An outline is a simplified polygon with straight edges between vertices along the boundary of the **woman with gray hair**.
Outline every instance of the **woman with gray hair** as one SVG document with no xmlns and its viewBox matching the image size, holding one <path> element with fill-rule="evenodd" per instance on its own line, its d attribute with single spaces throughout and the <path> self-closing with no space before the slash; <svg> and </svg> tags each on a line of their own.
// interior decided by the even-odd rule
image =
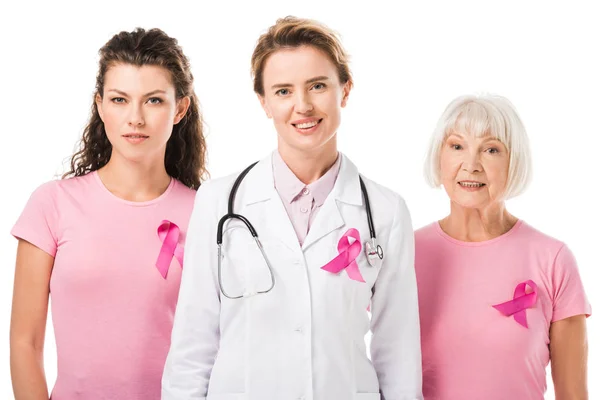
<svg viewBox="0 0 600 400">
<path fill-rule="evenodd" d="M 543 400 L 546 388 L 545 369 L 550 360 L 557 399 L 587 399 L 587 346 L 585 317 L 591 314 L 574 256 L 563 243 L 540 232 L 507 211 L 504 200 L 523 193 L 530 179 L 531 171 L 530 151 L 526 131 L 512 104 L 502 96 L 462 96 L 451 102 L 441 117 L 432 138 L 426 162 L 426 177 L 433 187 L 443 186 L 450 199 L 450 215 L 416 231 L 416 268 L 421 318 L 423 369 L 423 392 L 425 399 Z"/>
</svg>

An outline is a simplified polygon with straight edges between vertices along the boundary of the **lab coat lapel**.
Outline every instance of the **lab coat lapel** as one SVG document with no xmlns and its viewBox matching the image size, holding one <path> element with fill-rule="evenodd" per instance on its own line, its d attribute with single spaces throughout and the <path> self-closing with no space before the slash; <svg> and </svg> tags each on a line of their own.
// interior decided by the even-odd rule
<svg viewBox="0 0 600 400">
<path fill-rule="evenodd" d="M 303 245 L 302 249 L 305 250 L 320 239 L 334 231 L 344 226 L 346 223 L 340 211 L 340 202 L 360 206 L 362 205 L 362 197 L 360 189 L 358 170 L 347 157 L 340 153 L 340 157 L 342 157 L 339 173 L 331 193 L 329 194 L 311 226 Z"/>
<path fill-rule="evenodd" d="M 245 207 L 249 212 L 254 210 L 255 207 L 260 207 L 260 224 L 257 223 L 256 227 L 259 239 L 264 240 L 268 237 L 271 240 L 280 241 L 290 249 L 300 249 L 298 239 L 292 224 L 285 208 L 274 186 L 273 170 L 272 163 L 272 154 L 259 162 L 249 173 L 245 180 L 247 185 L 245 189 L 244 201 Z"/>
</svg>

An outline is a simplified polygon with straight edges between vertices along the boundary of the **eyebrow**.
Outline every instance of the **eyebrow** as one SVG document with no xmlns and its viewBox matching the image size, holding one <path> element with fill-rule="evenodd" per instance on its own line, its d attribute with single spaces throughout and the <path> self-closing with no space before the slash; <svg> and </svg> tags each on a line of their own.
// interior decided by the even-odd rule
<svg viewBox="0 0 600 400">
<path fill-rule="evenodd" d="M 158 89 L 156 90 L 154 90 L 145 94 L 144 97 L 147 97 L 156 94 L 166 94 L 166 91 Z M 121 91 L 117 89 L 109 89 L 108 91 L 116 92 L 117 93 L 124 96 L 130 96 L 125 92 Z"/>
<path fill-rule="evenodd" d="M 500 143 L 502 143 L 503 142 L 499 139 L 493 136 L 489 136 L 483 140 L 483 143 L 488 143 L 486 142 L 494 141 Z M 457 137 L 459 139 L 464 140 L 464 135 L 457 133 L 453 133 L 455 132 L 448 134 L 447 139 L 448 139 L 453 136 Z"/>
<path fill-rule="evenodd" d="M 484 141 L 485 142 L 492 141 L 496 141 L 502 143 L 502 141 L 496 137 L 492 136 L 487 137 Z"/>
<path fill-rule="evenodd" d="M 319 81 L 323 81 L 328 80 L 330 79 L 326 76 L 318 76 L 305 81 L 305 84 L 308 84 L 313 83 Z M 279 83 L 281 84 L 276 84 L 271 87 L 271 89 L 274 89 L 288 87 L 293 86 L 293 84 L 289 83 Z"/>
</svg>

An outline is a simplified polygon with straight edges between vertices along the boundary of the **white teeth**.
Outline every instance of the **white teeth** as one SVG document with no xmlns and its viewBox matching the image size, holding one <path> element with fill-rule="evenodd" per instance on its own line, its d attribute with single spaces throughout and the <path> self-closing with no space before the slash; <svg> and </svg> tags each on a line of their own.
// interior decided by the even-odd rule
<svg viewBox="0 0 600 400">
<path fill-rule="evenodd" d="M 463 182 L 459 182 L 460 185 L 464 187 L 474 188 L 479 187 L 485 186 L 484 185 L 483 183 L 479 183 Z"/>
<path fill-rule="evenodd" d="M 318 121 L 311 121 L 313 122 L 309 122 L 295 125 L 300 129 L 308 129 L 313 127 L 317 125 Z"/>
</svg>

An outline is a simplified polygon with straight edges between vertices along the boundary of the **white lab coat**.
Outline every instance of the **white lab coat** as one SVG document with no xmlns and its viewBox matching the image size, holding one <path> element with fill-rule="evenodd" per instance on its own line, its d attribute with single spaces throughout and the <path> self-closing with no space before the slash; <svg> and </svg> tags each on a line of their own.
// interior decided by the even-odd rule
<svg viewBox="0 0 600 400">
<path fill-rule="evenodd" d="M 342 153 L 339 174 L 333 189 L 319 211 L 302 247 L 274 185 L 271 156 L 260 161 L 246 176 L 237 193 L 234 212 L 248 218 L 255 228 L 274 271 L 275 285 L 270 293 L 234 300 L 222 296 L 218 285 L 216 236 L 218 220 L 226 214 L 229 194 L 237 174 L 203 184 L 198 192 L 186 239 L 183 275 L 170 348 L 162 382 L 162 400 L 290 400 L 294 399 L 317 400 L 421 400 L 421 357 L 417 291 L 414 267 L 414 241 L 410 217 L 404 201 L 398 194 L 364 178 L 371 205 L 378 242 L 384 249 L 384 260 L 373 267 L 369 265 L 363 250 L 356 260 L 366 283 L 351 280 L 345 271 L 335 275 L 320 268 L 338 254 L 337 245 L 343 234 L 350 228 L 359 229 L 362 244 L 370 237 L 357 168 Z M 233 295 L 267 289 L 270 284 L 269 271 L 255 242 L 242 224 L 238 221 L 225 223 L 223 249 L 222 280 L 226 293 Z M 372 331 L 371 360 L 366 356 L 365 333 Z M 367 309 L 370 304 L 372 314 L 370 319 Z"/>
</svg>

